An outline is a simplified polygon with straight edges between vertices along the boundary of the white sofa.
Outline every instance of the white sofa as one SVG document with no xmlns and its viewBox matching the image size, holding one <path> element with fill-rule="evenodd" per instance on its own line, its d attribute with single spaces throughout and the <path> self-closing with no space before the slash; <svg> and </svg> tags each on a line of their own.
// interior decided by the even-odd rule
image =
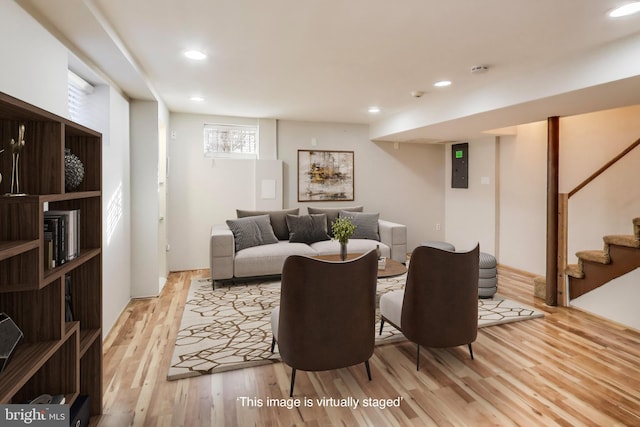
<svg viewBox="0 0 640 427">
<path fill-rule="evenodd" d="M 246 248 L 235 252 L 234 236 L 230 228 L 225 225 L 214 225 L 211 230 L 210 243 L 210 264 L 211 276 L 213 280 L 226 280 L 243 279 L 262 276 L 280 275 L 285 259 L 291 255 L 305 255 L 310 256 L 332 254 L 340 254 L 340 247 L 339 242 L 332 240 L 319 241 L 310 244 L 300 243 L 291 243 L 285 239 L 274 243 Z M 367 239 L 350 239 L 347 246 L 347 253 L 363 253 L 379 245 L 382 256 L 390 258 L 402 263 L 406 262 L 407 248 L 407 230 L 405 225 L 395 223 L 384 220 L 378 220 L 380 241 Z"/>
</svg>

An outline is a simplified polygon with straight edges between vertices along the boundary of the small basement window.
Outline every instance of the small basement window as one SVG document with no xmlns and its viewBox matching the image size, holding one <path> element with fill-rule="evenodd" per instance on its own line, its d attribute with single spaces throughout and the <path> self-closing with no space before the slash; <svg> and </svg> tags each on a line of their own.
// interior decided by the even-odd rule
<svg viewBox="0 0 640 427">
<path fill-rule="evenodd" d="M 212 158 L 256 159 L 258 156 L 258 126 L 253 125 L 204 124 L 204 156 Z"/>
<path fill-rule="evenodd" d="M 74 121 L 88 127 L 93 127 L 92 112 L 90 97 L 94 90 L 93 86 L 82 78 L 68 69 L 68 107 L 70 118 Z"/>
</svg>

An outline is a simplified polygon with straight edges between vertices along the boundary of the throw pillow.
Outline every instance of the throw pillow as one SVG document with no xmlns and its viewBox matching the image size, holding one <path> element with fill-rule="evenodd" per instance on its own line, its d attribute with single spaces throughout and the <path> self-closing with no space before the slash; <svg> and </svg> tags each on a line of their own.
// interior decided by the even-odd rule
<svg viewBox="0 0 640 427">
<path fill-rule="evenodd" d="M 286 214 L 299 215 L 299 208 L 294 208 L 292 209 L 270 211 L 264 211 L 236 210 L 237 218 L 241 218 L 268 214 L 269 215 L 272 228 L 274 233 L 279 240 L 289 240 L 289 230 L 286 221 Z"/>
<path fill-rule="evenodd" d="M 305 215 L 299 216 L 291 215 L 287 215 L 286 219 L 290 232 L 289 243 L 303 243 L 310 244 L 319 241 L 330 240 L 326 226 L 326 215 L 322 214 L 316 214 L 312 215 Z"/>
<path fill-rule="evenodd" d="M 332 225 L 333 223 L 338 216 L 340 211 L 357 212 L 363 212 L 363 206 L 354 206 L 352 207 L 323 208 L 311 207 L 307 208 L 309 214 L 326 214 L 327 218 L 327 226 L 328 234 L 333 238 Z"/>
<path fill-rule="evenodd" d="M 274 233 L 270 222 L 269 215 L 260 215 L 226 221 L 234 236 L 236 252 L 249 247 L 264 245 L 279 242 Z"/>
<path fill-rule="evenodd" d="M 354 234 L 351 238 L 358 239 L 363 239 L 380 240 L 378 223 L 379 217 L 379 213 L 363 213 L 357 212 L 341 211 L 339 214 L 339 218 L 350 217 L 352 222 L 356 227 Z"/>
</svg>

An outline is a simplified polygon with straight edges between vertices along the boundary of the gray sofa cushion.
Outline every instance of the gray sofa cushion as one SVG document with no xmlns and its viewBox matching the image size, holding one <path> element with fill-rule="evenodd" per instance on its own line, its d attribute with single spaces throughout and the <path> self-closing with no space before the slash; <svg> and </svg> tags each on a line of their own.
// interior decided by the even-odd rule
<svg viewBox="0 0 640 427">
<path fill-rule="evenodd" d="M 259 216 L 253 216 L 226 221 L 234 236 L 235 242 L 235 248 L 236 252 L 249 247 L 257 246 L 267 244 L 277 243 L 278 240 L 274 233 L 270 222 L 269 215 L 261 215 Z"/>
<path fill-rule="evenodd" d="M 237 277 L 248 277 L 281 274 L 284 262 L 288 256 L 293 255 L 315 256 L 317 253 L 309 245 L 301 243 L 292 243 L 285 241 L 280 241 L 274 244 L 252 247 L 236 253 L 234 263 L 234 275 Z"/>
<path fill-rule="evenodd" d="M 292 243 L 304 243 L 309 244 L 320 241 L 329 240 L 331 239 L 327 233 L 327 222 L 325 214 L 315 214 L 313 215 L 303 215 L 299 216 L 291 215 L 287 215 L 286 219 L 290 234 L 289 241 Z"/>
<path fill-rule="evenodd" d="M 349 217 L 356 228 L 352 238 L 357 239 L 363 239 L 380 240 L 378 223 L 379 217 L 379 213 L 364 213 L 356 212 L 340 211 L 339 216 L 341 218 Z"/>
<path fill-rule="evenodd" d="M 327 226 L 328 234 L 333 237 L 332 227 L 331 229 L 332 224 L 338 216 L 340 211 L 357 212 L 363 212 L 363 206 L 354 206 L 352 207 L 323 208 L 313 207 L 307 207 L 308 213 L 311 214 L 326 214 L 327 218 Z"/>
<path fill-rule="evenodd" d="M 292 208 L 294 209 L 289 209 L 269 211 L 260 211 L 242 210 L 238 209 L 236 210 L 237 218 L 241 218 L 253 216 L 265 215 L 269 215 L 272 228 L 274 233 L 279 240 L 289 240 L 289 230 L 287 226 L 286 219 L 286 214 L 299 215 L 299 208 Z"/>
</svg>

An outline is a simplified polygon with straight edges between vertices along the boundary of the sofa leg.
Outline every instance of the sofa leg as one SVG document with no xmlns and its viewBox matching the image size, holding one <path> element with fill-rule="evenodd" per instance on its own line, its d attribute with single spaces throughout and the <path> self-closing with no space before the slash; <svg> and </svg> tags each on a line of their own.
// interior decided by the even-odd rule
<svg viewBox="0 0 640 427">
<path fill-rule="evenodd" d="M 271 353 L 274 353 L 274 351 L 276 343 L 275 337 L 272 337 L 271 349 Z"/>
<path fill-rule="evenodd" d="M 381 318 L 381 322 L 379 331 L 379 335 L 381 335 L 383 330 L 383 327 L 385 322 L 384 318 Z"/>
<path fill-rule="evenodd" d="M 290 397 L 294 396 L 293 395 L 293 392 L 295 380 L 296 369 L 294 368 L 292 368 L 291 382 L 290 387 Z"/>
<path fill-rule="evenodd" d="M 472 360 L 474 360 L 473 352 L 472 348 L 472 344 L 470 343 L 469 342 L 468 346 L 470 354 Z"/>
</svg>

